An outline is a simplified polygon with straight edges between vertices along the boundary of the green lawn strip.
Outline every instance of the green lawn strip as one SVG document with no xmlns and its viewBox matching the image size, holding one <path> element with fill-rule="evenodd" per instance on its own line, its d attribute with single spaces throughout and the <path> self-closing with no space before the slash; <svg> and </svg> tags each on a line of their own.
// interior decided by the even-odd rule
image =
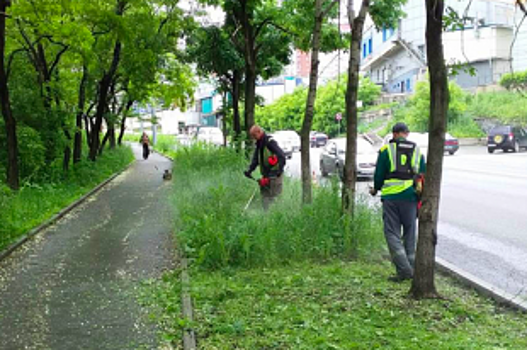
<svg viewBox="0 0 527 350">
<path fill-rule="evenodd" d="M 129 147 L 120 147 L 114 150 L 107 150 L 95 163 L 85 159 L 79 164 L 72 167 L 69 174 L 63 179 L 54 183 L 46 183 L 26 184 L 16 193 L 5 190 L 0 192 L 0 251 L 12 243 L 20 236 L 49 219 L 55 214 L 84 195 L 112 175 L 123 169 L 135 159 L 133 153 Z"/>
<path fill-rule="evenodd" d="M 195 311 L 195 328 L 200 349 L 500 349 L 527 349 L 527 316 L 501 308 L 492 301 L 460 286 L 452 279 L 439 276 L 437 280 L 438 288 L 446 300 L 413 301 L 407 295 L 411 283 L 396 284 L 386 281 L 393 268 L 386 262 L 336 262 L 323 265 L 308 263 L 277 268 L 231 269 L 213 272 L 195 269 L 191 274 L 192 294 Z M 188 322 L 180 318 L 179 284 L 177 273 L 164 278 L 151 292 L 162 312 L 157 317 L 164 325 L 166 338 L 178 339 L 182 327 L 188 326 Z"/>
</svg>

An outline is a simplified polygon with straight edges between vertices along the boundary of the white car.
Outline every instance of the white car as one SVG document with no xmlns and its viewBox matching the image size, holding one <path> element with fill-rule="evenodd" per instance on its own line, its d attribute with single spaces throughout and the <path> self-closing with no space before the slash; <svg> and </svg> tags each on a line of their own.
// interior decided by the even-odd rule
<svg viewBox="0 0 527 350">
<path fill-rule="evenodd" d="M 293 154 L 293 148 L 291 143 L 289 139 L 280 134 L 272 134 L 271 137 L 277 142 L 279 146 L 283 151 L 287 159 L 291 159 Z"/>
<path fill-rule="evenodd" d="M 340 138 L 338 139 L 332 139 L 328 141 L 321 155 L 320 162 L 320 169 L 323 176 L 326 176 L 330 174 L 338 174 L 342 180 L 346 153 L 346 138 Z M 371 144 L 360 136 L 357 140 L 357 178 L 372 178 L 374 174 L 377 158 L 377 153 Z"/>
<path fill-rule="evenodd" d="M 216 127 L 201 127 L 198 132 L 197 137 L 198 141 L 216 145 L 223 145 L 224 141 L 224 137 L 222 132 L 220 128 Z"/>
<path fill-rule="evenodd" d="M 280 131 L 276 131 L 276 132 L 272 134 L 278 137 L 283 138 L 284 138 L 289 140 L 293 149 L 293 152 L 296 152 L 300 150 L 301 146 L 301 141 L 300 137 L 295 131 L 291 130 L 282 130 Z"/>
</svg>

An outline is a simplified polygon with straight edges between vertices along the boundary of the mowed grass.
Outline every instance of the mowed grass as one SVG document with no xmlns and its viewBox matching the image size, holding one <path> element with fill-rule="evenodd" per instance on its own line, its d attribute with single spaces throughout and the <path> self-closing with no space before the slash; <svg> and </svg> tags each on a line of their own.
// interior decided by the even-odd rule
<svg viewBox="0 0 527 350">
<path fill-rule="evenodd" d="M 95 163 L 85 159 L 79 164 L 71 167 L 70 172 L 59 181 L 38 183 L 25 183 L 18 192 L 13 192 L 4 187 L 0 187 L 0 251 L 5 248 L 23 234 L 42 223 L 67 206 L 84 195 L 97 185 L 115 173 L 123 169 L 135 159 L 132 151 L 129 147 L 124 146 L 111 150 L 106 150 Z"/>
<path fill-rule="evenodd" d="M 181 317 L 180 302 L 180 286 L 177 274 L 167 275 L 164 279 L 149 286 L 150 301 L 162 311 L 155 316 L 162 326 L 165 338 L 173 341 L 179 348 L 182 329 L 191 326 L 196 330 L 199 349 L 435 349 L 527 349 L 527 316 L 502 308 L 490 300 L 460 286 L 450 278 L 439 276 L 437 280 L 438 289 L 446 299 L 416 301 L 408 297 L 410 283 L 396 284 L 386 281 L 393 269 L 388 262 L 357 261 L 351 262 L 334 261 L 324 264 L 302 263 L 270 268 L 240 269 L 226 269 L 214 272 L 195 270 L 191 272 L 191 287 L 196 321 L 192 324 Z"/>
</svg>

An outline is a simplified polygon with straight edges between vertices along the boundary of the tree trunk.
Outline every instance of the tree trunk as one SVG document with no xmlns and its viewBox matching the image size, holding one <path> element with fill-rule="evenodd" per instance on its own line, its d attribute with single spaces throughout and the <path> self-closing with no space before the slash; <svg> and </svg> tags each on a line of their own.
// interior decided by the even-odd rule
<svg viewBox="0 0 527 350">
<path fill-rule="evenodd" d="M 89 156 L 90 160 L 95 161 L 100 148 L 100 134 L 104 116 L 108 109 L 108 103 L 109 91 L 120 63 L 122 44 L 119 38 L 117 39 L 114 46 L 113 57 L 109 70 L 105 73 L 99 84 L 99 95 L 97 100 L 97 104 L 95 116 L 95 122 L 91 131 L 91 139 Z M 117 0 L 116 15 L 121 17 L 124 13 L 127 1 L 123 0 Z"/>
<path fill-rule="evenodd" d="M 110 126 L 108 130 L 109 134 L 109 145 L 110 149 L 115 149 L 116 145 L 115 129 L 115 125 L 111 124 L 111 128 Z"/>
<path fill-rule="evenodd" d="M 234 138 L 236 142 L 239 141 L 241 133 L 241 126 L 239 106 L 240 92 L 240 84 L 241 76 L 240 78 L 241 73 L 239 70 L 235 70 L 233 73 L 232 89 L 233 93 L 232 95 L 233 101 L 233 125 L 235 134 Z"/>
<path fill-rule="evenodd" d="M 119 146 L 122 144 L 122 140 L 124 136 L 124 134 L 126 127 L 126 122 L 128 113 L 134 102 L 133 100 L 129 100 L 127 103 L 123 113 L 122 120 L 121 119 L 120 133 L 118 139 L 118 144 Z"/>
<path fill-rule="evenodd" d="M 82 121 L 84 113 L 86 98 L 86 87 L 88 75 L 87 65 L 83 65 L 83 74 L 80 85 L 79 89 L 79 93 L 78 110 L 76 117 L 76 128 L 75 132 L 74 143 L 73 162 L 77 163 L 81 160 L 82 154 Z"/>
<path fill-rule="evenodd" d="M 315 0 L 315 20 L 313 32 L 311 52 L 311 66 L 309 87 L 304 118 L 301 131 L 301 159 L 303 203 L 308 204 L 312 202 L 312 183 L 310 157 L 310 134 L 314 112 L 314 106 L 316 98 L 318 78 L 319 59 L 320 43 L 323 19 L 322 8 L 322 0 Z"/>
<path fill-rule="evenodd" d="M 9 0 L 0 0 L 0 96 L 1 112 L 5 122 L 7 142 L 7 151 L 8 155 L 6 171 L 7 169 L 7 183 L 10 188 L 17 191 L 19 188 L 18 146 L 16 130 L 16 121 L 13 116 L 11 107 L 4 59 L 5 55 L 6 23 L 6 11 L 9 4 Z"/>
<path fill-rule="evenodd" d="M 93 128 L 93 123 L 92 123 L 90 118 L 85 114 L 84 116 L 85 126 L 86 140 L 89 148 L 91 149 L 91 142 L 92 138 L 91 135 L 91 131 Z"/>
<path fill-rule="evenodd" d="M 360 52 L 364 23 L 370 4 L 369 0 L 363 0 L 361 6 L 358 16 L 354 17 L 353 5 L 352 1 L 348 1 L 348 15 L 350 23 L 352 23 L 352 38 L 350 48 L 350 52 L 347 89 L 345 98 L 346 102 L 345 116 L 346 122 L 346 140 L 347 138 L 345 163 L 343 171 L 342 206 L 343 213 L 353 214 L 355 205 L 356 183 L 356 171 L 357 167 L 356 163 L 357 155 L 357 135 L 358 113 L 357 104 L 359 84 Z"/>
<path fill-rule="evenodd" d="M 69 167 L 71 159 L 71 145 L 72 137 L 70 132 L 67 128 L 67 127 L 64 122 L 62 125 L 63 132 L 67 140 L 67 142 L 63 152 L 63 171 L 66 172 L 69 170 Z"/>
<path fill-rule="evenodd" d="M 111 135 L 111 131 L 109 128 L 105 135 L 100 146 L 99 151 L 98 149 L 98 154 L 99 156 L 103 154 L 104 148 Z"/>
<path fill-rule="evenodd" d="M 256 91 L 255 93 L 256 85 L 256 67 L 251 66 L 246 63 L 245 78 L 245 129 L 248 137 L 251 127 L 254 125 L 255 121 L 254 115 L 256 99 Z"/>
<path fill-rule="evenodd" d="M 415 273 L 410 293 L 416 298 L 431 298 L 437 296 L 434 279 L 435 261 L 435 250 L 437 242 L 437 230 L 444 152 L 445 135 L 447 124 L 447 113 L 449 101 L 448 80 L 444 57 L 442 39 L 442 32 L 444 0 L 426 0 L 427 19 L 426 36 L 426 41 L 429 73 L 430 77 L 430 109 L 428 158 L 426 176 L 426 181 L 423 194 L 423 204 L 419 217 L 419 236 L 416 257 Z"/>
<path fill-rule="evenodd" d="M 63 157 L 63 170 L 64 172 L 68 172 L 71 159 L 71 148 L 69 145 L 65 147 Z M 71 136 L 70 138 L 67 140 L 71 140 Z"/>
<path fill-rule="evenodd" d="M 89 157 L 91 161 L 95 161 L 100 148 L 100 133 L 104 116 L 107 111 L 109 90 L 119 64 L 122 45 L 120 40 L 118 39 L 115 44 L 112 63 L 108 72 L 105 73 L 99 85 L 99 91 L 98 102 L 96 110 L 94 127 L 91 131 L 91 140 Z"/>
<path fill-rule="evenodd" d="M 239 18 L 242 26 L 244 37 L 245 78 L 245 128 L 248 136 L 251 128 L 254 124 L 254 116 L 256 97 L 256 80 L 257 76 L 256 59 L 256 52 L 254 30 L 253 25 L 251 22 L 253 14 L 246 11 L 253 11 L 247 8 L 247 0 L 243 0 L 241 3 L 241 12 Z"/>
</svg>

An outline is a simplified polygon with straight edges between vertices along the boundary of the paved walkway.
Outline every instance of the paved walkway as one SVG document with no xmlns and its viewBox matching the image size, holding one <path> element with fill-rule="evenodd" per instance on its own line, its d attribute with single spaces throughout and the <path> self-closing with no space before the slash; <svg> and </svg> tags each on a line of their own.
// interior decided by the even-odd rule
<svg viewBox="0 0 527 350">
<path fill-rule="evenodd" d="M 138 161 L 128 170 L 115 179 L 112 183 L 73 212 L 0 263 L 0 349 L 147 349 L 158 348 L 156 329 L 147 322 L 147 312 L 140 307 L 137 301 L 139 281 L 158 276 L 173 263 L 173 247 L 171 231 L 170 208 L 166 201 L 169 183 L 162 181 L 162 171 L 171 167 L 171 162 L 154 153 L 146 162 L 140 159 L 140 149 L 133 147 Z"/>
</svg>

